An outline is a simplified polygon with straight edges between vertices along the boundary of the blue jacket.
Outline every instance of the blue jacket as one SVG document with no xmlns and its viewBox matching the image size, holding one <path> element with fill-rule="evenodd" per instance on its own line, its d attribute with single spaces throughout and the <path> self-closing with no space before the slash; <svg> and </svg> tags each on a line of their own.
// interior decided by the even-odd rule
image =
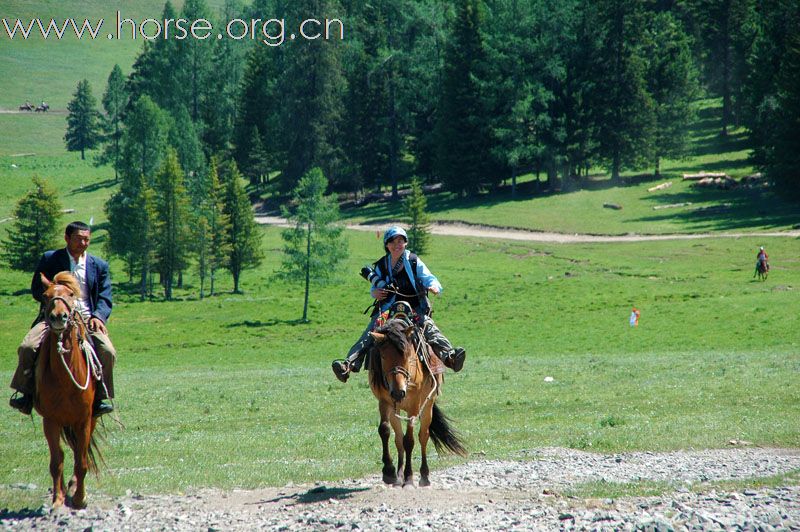
<svg viewBox="0 0 800 532">
<path fill-rule="evenodd" d="M 90 304 L 90 313 L 92 317 L 97 317 L 105 323 L 109 318 L 112 308 L 112 295 L 111 282 L 108 263 L 97 257 L 86 253 L 86 279 L 89 292 L 88 297 Z M 44 288 L 39 274 L 43 273 L 50 281 L 58 273 L 64 271 L 70 271 L 70 259 L 66 247 L 58 250 L 47 251 L 40 259 L 33 276 L 31 290 L 34 299 L 42 303 Z"/>
<path fill-rule="evenodd" d="M 416 269 L 412 268 L 410 260 L 411 253 L 405 249 L 403 257 L 405 271 L 407 274 L 412 285 L 425 289 L 436 287 L 440 292 L 444 289 L 436 276 L 432 274 L 422 260 L 417 257 L 416 264 Z M 387 271 L 387 265 L 390 264 L 389 253 L 374 263 L 374 270 L 378 274 L 378 278 L 369 291 L 374 298 L 373 289 L 378 288 L 382 288 L 391 283 L 393 279 L 391 270 Z M 381 311 L 387 310 L 396 300 L 398 296 L 392 295 L 382 302 L 380 306 Z"/>
</svg>

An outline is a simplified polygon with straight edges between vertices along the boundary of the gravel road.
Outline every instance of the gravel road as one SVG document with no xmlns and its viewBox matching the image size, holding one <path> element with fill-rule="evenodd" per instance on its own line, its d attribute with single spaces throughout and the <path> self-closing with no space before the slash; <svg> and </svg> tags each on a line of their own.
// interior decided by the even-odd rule
<svg viewBox="0 0 800 532">
<path fill-rule="evenodd" d="M 764 232 L 730 232 L 679 234 L 647 235 L 636 234 L 612 235 L 574 234 L 549 232 L 497 227 L 457 222 L 450 223 L 440 222 L 430 223 L 430 232 L 439 235 L 481 237 L 487 238 L 538 242 L 561 243 L 627 242 L 666 240 L 692 240 L 710 238 L 775 237 L 785 237 L 796 238 L 800 237 L 800 230 Z M 391 224 L 387 222 L 379 224 L 347 224 L 348 229 L 373 232 L 377 231 L 382 232 Z M 256 215 L 255 219 L 258 224 L 288 227 L 286 219 L 274 216 Z"/>
<path fill-rule="evenodd" d="M 51 512 L 48 506 L 22 513 L 0 512 L 0 528 L 7 530 L 172 530 L 184 531 L 247 530 L 637 530 L 659 531 L 678 530 L 800 530 L 800 486 L 731 490 L 705 486 L 698 490 L 690 488 L 699 483 L 773 476 L 800 470 L 800 450 L 747 448 L 659 453 L 596 454 L 561 448 L 536 449 L 520 453 L 516 461 L 475 460 L 431 473 L 432 488 L 385 487 L 378 476 L 314 485 L 295 485 L 255 490 L 201 490 L 179 495 L 128 495 L 116 498 L 90 493 L 89 508 L 80 512 L 66 509 Z M 625 497 L 614 499 L 586 499 L 569 496 L 569 490 L 588 482 L 599 483 L 666 482 L 672 487 L 658 497 Z M 42 489 L 28 486 L 19 489 Z"/>
</svg>

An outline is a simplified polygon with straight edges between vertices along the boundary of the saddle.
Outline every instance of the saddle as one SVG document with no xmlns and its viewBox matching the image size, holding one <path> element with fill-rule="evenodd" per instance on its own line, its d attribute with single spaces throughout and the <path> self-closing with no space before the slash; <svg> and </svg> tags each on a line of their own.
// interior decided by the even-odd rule
<svg viewBox="0 0 800 532">
<path fill-rule="evenodd" d="M 403 320 L 409 326 L 414 327 L 415 332 L 413 341 L 420 360 L 429 370 L 433 376 L 445 373 L 445 365 L 425 339 L 423 331 L 424 323 L 424 317 L 415 313 L 410 304 L 404 301 L 400 301 L 395 303 L 388 309 L 386 319 L 384 323 L 390 320 Z M 420 342 L 422 345 L 422 349 L 417 348 Z"/>
</svg>

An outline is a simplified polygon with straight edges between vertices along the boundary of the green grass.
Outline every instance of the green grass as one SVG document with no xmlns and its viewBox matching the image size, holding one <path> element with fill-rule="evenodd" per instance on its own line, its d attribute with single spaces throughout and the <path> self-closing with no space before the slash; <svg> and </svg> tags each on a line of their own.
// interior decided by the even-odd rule
<svg viewBox="0 0 800 532">
<path fill-rule="evenodd" d="M 513 457 L 520 449 L 554 445 L 605 452 L 724 447 L 731 438 L 766 446 L 800 446 L 798 381 L 800 336 L 795 325 L 800 305 L 794 293 L 800 285 L 800 262 L 796 257 L 796 242 L 778 238 L 765 240 L 775 265 L 768 283 L 751 281 L 754 240 L 711 239 L 695 245 L 677 242 L 594 245 L 553 245 L 434 237 L 433 251 L 424 258 L 445 283 L 445 293 L 435 303 L 437 323 L 455 343 L 468 347 L 469 361 L 463 373 L 448 376 L 441 404 L 464 436 L 469 450 L 491 458 Z M 244 276 L 242 297 L 225 293 L 200 301 L 194 284 L 177 293 L 181 301 L 140 303 L 119 272 L 111 333 L 120 354 L 117 370 L 118 408 L 124 429 L 107 420 L 105 454 L 110 470 L 90 482 L 91 490 L 114 495 L 126 492 L 176 492 L 199 486 L 251 487 L 326 480 L 377 473 L 380 460 L 376 406 L 362 374 L 342 386 L 329 371 L 330 360 L 343 355 L 366 321 L 359 311 L 367 304 L 366 285 L 355 272 L 378 247 L 373 234 L 350 233 L 352 256 L 340 283 L 311 292 L 311 324 L 301 324 L 302 290 L 272 280 L 280 259 L 278 230 L 265 230 L 266 264 Z M 34 508 L 48 482 L 47 451 L 39 424 L 8 410 L 0 419 L 2 433 L 15 435 L 0 442 L 5 466 L 0 473 L 0 497 Z M 36 310 L 28 295 L 13 293 L 27 285 L 27 275 L 2 271 L 0 350 L 12 354 Z M 9 380 L 16 360 L 11 355 L 0 360 L 0 380 Z M 642 310 L 639 328 L 626 324 L 631 304 Z M 7 488 L 14 483 L 36 483 L 38 491 Z M 432 459 L 435 469 L 458 461 L 449 457 Z M 221 290 L 230 290 L 230 278 L 222 277 Z"/>
<path fill-rule="evenodd" d="M 800 481 L 800 470 L 796 470 L 789 473 L 756 479 L 732 480 L 705 482 L 700 482 L 689 484 L 684 483 L 644 481 L 628 483 L 617 483 L 602 481 L 587 482 L 576 486 L 565 491 L 564 495 L 585 499 L 603 499 L 627 497 L 639 497 L 656 496 L 681 488 L 687 488 L 696 493 L 706 493 L 713 490 L 718 491 L 733 491 L 746 489 L 773 488 L 790 485 L 797 485 Z"/>
</svg>

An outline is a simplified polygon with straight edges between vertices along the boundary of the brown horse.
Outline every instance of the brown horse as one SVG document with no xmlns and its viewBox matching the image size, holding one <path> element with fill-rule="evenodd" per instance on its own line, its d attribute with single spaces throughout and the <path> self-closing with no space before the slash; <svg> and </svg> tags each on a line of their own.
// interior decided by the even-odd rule
<svg viewBox="0 0 800 532">
<path fill-rule="evenodd" d="M 435 403 L 442 387 L 444 367 L 414 326 L 395 318 L 371 334 L 377 343 L 370 353 L 369 366 L 370 386 L 379 403 L 380 422 L 378 431 L 382 442 L 383 481 L 388 484 L 400 484 L 399 476 L 402 470 L 402 486 L 413 486 L 413 474 L 411 460 L 414 443 L 414 426 L 419 423 L 418 437 L 421 449 L 420 486 L 430 486 L 426 449 L 430 437 L 439 453 L 448 451 L 466 457 L 466 451 L 458 436 L 450 426 L 448 419 Z M 389 450 L 390 427 L 394 430 L 398 461 L 396 471 Z M 404 435 L 401 421 L 406 421 L 406 431 Z M 408 416 L 401 416 L 400 411 L 406 412 Z"/>
<path fill-rule="evenodd" d="M 43 419 L 43 426 L 50 453 L 50 471 L 53 482 L 53 507 L 59 507 L 64 504 L 66 495 L 71 495 L 71 507 L 83 508 L 87 505 L 84 479 L 88 468 L 97 473 L 96 453 L 100 457 L 93 434 L 97 419 L 92 417 L 92 407 L 95 393 L 96 375 L 100 374 L 92 360 L 91 349 L 83 350 L 81 344 L 88 341 L 88 332 L 75 304 L 80 295 L 80 288 L 74 276 L 68 272 L 61 272 L 56 275 L 51 283 L 43 274 L 42 281 L 46 289 L 43 295 L 44 315 L 48 327 L 38 353 L 36 373 L 36 390 L 34 406 Z M 62 437 L 74 452 L 74 474 L 69 484 L 69 494 L 65 490 L 63 477 L 64 457 L 60 442 Z"/>
<path fill-rule="evenodd" d="M 769 267 L 768 263 L 764 260 L 758 260 L 756 267 L 756 271 L 754 277 L 757 275 L 759 280 L 764 281 L 767 279 L 769 271 Z"/>
</svg>

